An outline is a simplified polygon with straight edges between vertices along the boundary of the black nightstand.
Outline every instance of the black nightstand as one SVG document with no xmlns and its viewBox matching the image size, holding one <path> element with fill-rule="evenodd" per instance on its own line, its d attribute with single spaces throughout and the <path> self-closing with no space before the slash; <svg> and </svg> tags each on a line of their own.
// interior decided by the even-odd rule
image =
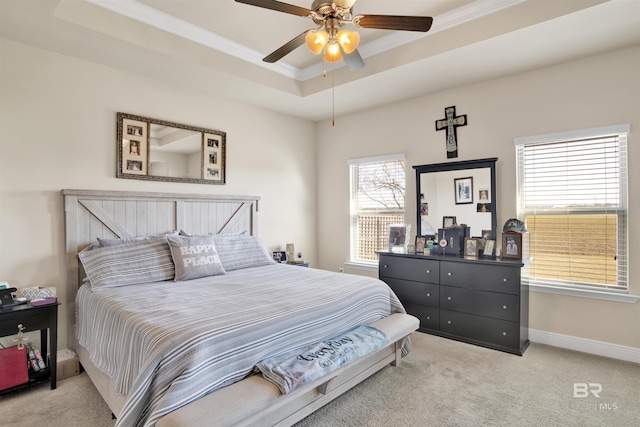
<svg viewBox="0 0 640 427">
<path fill-rule="evenodd" d="M 25 327 L 24 332 L 40 330 L 41 338 L 41 353 L 46 360 L 48 344 L 50 356 L 46 371 L 37 373 L 34 378 L 30 378 L 29 382 L 24 384 L 0 391 L 0 394 L 18 389 L 38 382 L 45 381 L 50 379 L 52 390 L 56 388 L 57 339 L 57 321 L 58 307 L 59 303 L 41 306 L 33 306 L 29 303 L 0 309 L 0 337 L 18 334 L 18 325 L 21 324 Z"/>
</svg>

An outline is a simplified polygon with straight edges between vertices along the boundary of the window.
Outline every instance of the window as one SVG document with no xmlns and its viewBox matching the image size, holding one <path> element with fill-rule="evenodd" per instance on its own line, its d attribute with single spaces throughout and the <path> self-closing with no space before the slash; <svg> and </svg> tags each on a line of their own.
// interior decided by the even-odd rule
<svg viewBox="0 0 640 427">
<path fill-rule="evenodd" d="M 357 263 L 377 263 L 379 256 L 374 252 L 388 248 L 389 228 L 391 224 L 405 223 L 405 166 L 404 155 L 398 155 L 354 160 L 349 161 L 351 188 L 351 200 L 350 261 Z"/>
<path fill-rule="evenodd" d="M 525 220 L 530 236 L 530 261 L 523 271 L 523 284 L 612 292 L 628 290 L 627 182 L 627 164 L 626 137 L 629 130 L 628 124 L 580 131 L 515 139 L 518 182 L 518 217 Z"/>
</svg>

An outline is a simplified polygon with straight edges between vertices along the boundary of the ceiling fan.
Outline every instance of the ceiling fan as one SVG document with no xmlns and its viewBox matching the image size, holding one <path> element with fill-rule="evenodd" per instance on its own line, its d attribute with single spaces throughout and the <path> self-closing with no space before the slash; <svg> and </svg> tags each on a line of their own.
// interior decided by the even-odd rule
<svg viewBox="0 0 640 427">
<path fill-rule="evenodd" d="M 337 62 L 343 59 L 351 70 L 356 70 L 364 66 L 364 62 L 357 49 L 360 37 L 358 33 L 342 29 L 343 25 L 350 24 L 358 28 L 382 29 L 427 32 L 431 27 L 433 21 L 432 17 L 385 15 L 353 15 L 352 7 L 356 0 L 314 0 L 310 9 L 273 0 L 234 0 L 237 2 L 291 14 L 312 19 L 318 27 L 304 32 L 294 38 L 264 58 L 263 61 L 270 63 L 276 62 L 306 42 L 308 48 L 315 54 L 320 54 L 324 50 L 324 61 L 329 62 Z"/>
</svg>

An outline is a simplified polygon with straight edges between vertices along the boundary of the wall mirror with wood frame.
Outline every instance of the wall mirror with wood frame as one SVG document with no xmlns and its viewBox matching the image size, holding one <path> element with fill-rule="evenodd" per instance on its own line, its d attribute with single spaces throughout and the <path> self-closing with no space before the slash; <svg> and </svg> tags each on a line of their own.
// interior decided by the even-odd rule
<svg viewBox="0 0 640 427">
<path fill-rule="evenodd" d="M 483 159 L 413 166 L 416 172 L 417 230 L 417 236 L 437 235 L 437 230 L 442 227 L 445 218 L 450 226 L 453 217 L 457 225 L 465 224 L 470 227 L 470 235 L 480 237 L 491 237 L 495 238 L 497 230 L 496 223 L 496 158 Z"/>
<path fill-rule="evenodd" d="M 210 184 L 226 184 L 226 132 L 141 116 L 117 112 L 117 165 L 116 176 L 120 178 L 175 182 Z"/>
</svg>

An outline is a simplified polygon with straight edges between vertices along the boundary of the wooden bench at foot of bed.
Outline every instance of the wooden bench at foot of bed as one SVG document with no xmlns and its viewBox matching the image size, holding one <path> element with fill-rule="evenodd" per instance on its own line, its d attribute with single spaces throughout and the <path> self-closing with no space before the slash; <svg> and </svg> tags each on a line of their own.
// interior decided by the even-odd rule
<svg viewBox="0 0 640 427">
<path fill-rule="evenodd" d="M 228 426 L 290 426 L 320 408 L 389 364 L 398 365 L 401 360 L 401 349 L 406 337 L 418 328 L 420 322 L 415 317 L 404 314 L 393 314 L 370 325 L 384 332 L 389 338 L 390 344 L 385 347 L 339 369 L 286 395 L 282 395 L 276 386 L 258 374 L 214 392 L 167 415 L 156 423 L 156 427 L 207 427 L 213 425 L 217 427 Z"/>
</svg>

